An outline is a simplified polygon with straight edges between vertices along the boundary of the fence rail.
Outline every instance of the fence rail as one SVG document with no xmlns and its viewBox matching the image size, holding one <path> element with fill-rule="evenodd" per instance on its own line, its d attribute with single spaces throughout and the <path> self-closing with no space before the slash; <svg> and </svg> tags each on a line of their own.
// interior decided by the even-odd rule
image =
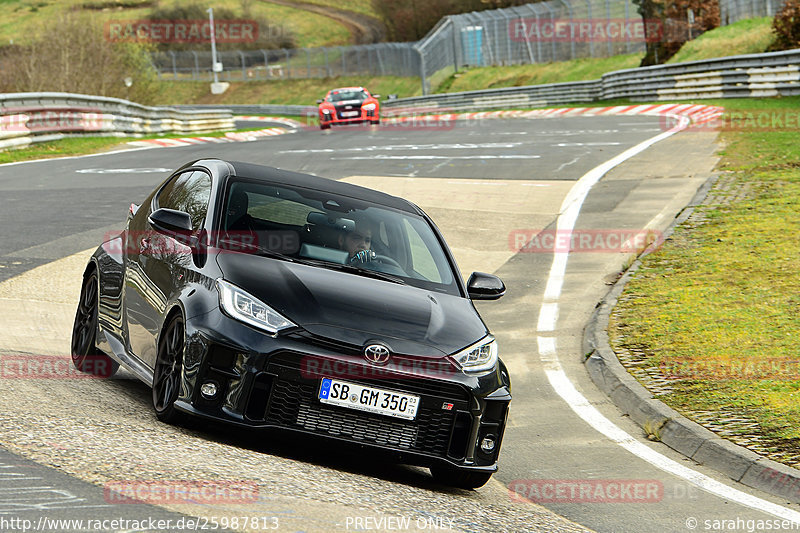
<svg viewBox="0 0 800 533">
<path fill-rule="evenodd" d="M 231 111 L 217 108 L 185 110 L 168 107 L 150 107 L 119 99 L 67 93 L 45 92 L 41 93 L 12 93 L 0 95 L 0 149 L 4 148 L 24 146 L 34 142 L 43 142 L 57 139 L 67 135 L 137 135 L 167 133 L 196 133 L 235 128 Z"/>
<path fill-rule="evenodd" d="M 423 94 L 428 94 L 434 86 L 454 72 L 467 66 L 512 65 L 550 62 L 642 52 L 646 45 L 642 18 L 632 0 L 548 0 L 510 8 L 482 11 L 444 17 L 424 38 L 417 42 L 297 49 L 230 51 L 218 52 L 225 69 L 219 76 L 222 81 L 251 81 L 299 78 L 321 78 L 343 76 L 419 76 L 422 80 Z M 183 51 L 153 53 L 152 59 L 160 78 L 183 81 L 211 81 L 211 52 Z M 722 25 L 748 18 L 774 15 L 786 0 L 719 0 Z M 604 31 L 587 38 L 571 34 L 568 39 L 545 35 L 547 28 L 552 34 L 554 23 L 576 28 L 583 23 Z M 684 24 L 686 33 L 687 40 L 692 36 L 690 27 Z"/>
</svg>

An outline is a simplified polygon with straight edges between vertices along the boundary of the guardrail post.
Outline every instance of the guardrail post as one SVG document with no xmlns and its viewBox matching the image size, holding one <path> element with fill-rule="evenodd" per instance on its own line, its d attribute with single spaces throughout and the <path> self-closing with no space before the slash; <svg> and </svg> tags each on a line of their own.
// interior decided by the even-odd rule
<svg viewBox="0 0 800 533">
<path fill-rule="evenodd" d="M 194 68 L 192 74 L 192 78 L 193 80 L 197 80 L 199 75 L 199 62 L 198 55 L 196 51 L 192 51 L 192 52 L 194 59 Z"/>
<path fill-rule="evenodd" d="M 269 72 L 269 63 L 268 54 L 266 50 L 260 49 L 262 50 L 260 50 L 263 56 L 264 60 L 264 79 L 266 80 L 268 76 Z"/>
<path fill-rule="evenodd" d="M 286 62 L 286 77 L 287 79 L 291 78 L 291 73 L 290 56 L 289 51 L 288 49 L 284 49 L 285 56 Z"/>
<path fill-rule="evenodd" d="M 172 60 L 173 79 L 177 79 L 177 71 L 176 60 L 176 56 L 174 51 L 170 51 L 169 53 L 170 53 Z"/>
</svg>

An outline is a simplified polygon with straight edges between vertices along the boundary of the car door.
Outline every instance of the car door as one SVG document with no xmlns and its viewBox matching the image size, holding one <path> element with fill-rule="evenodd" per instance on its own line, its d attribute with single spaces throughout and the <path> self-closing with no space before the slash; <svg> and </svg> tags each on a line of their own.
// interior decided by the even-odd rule
<svg viewBox="0 0 800 533">
<path fill-rule="evenodd" d="M 158 192 L 143 217 L 135 217 L 131 224 L 131 235 L 137 234 L 131 245 L 136 254 L 130 254 L 126 276 L 126 304 L 130 351 L 152 369 L 156 358 L 157 340 L 164 315 L 173 296 L 187 280 L 187 272 L 194 267 L 191 249 L 188 244 L 203 229 L 207 213 L 211 187 L 211 177 L 202 170 L 190 170 L 177 175 L 165 184 Z M 192 236 L 172 236 L 157 232 L 146 219 L 155 209 L 167 208 L 189 213 L 192 220 Z"/>
</svg>

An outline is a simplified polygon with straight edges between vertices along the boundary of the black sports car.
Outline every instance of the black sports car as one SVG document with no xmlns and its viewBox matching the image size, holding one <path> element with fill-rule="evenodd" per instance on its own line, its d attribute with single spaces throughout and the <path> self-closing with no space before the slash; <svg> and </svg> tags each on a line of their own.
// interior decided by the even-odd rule
<svg viewBox="0 0 800 533">
<path fill-rule="evenodd" d="M 72 359 L 78 370 L 111 375 L 121 363 L 152 388 L 153 405 L 159 420 L 172 423 L 187 414 L 250 428 L 280 428 L 388 452 L 399 462 L 427 466 L 442 483 L 468 488 L 483 486 L 495 471 L 510 400 L 510 381 L 494 341 L 471 300 L 500 298 L 506 290 L 500 278 L 475 272 L 464 285 L 452 255 L 435 225 L 418 207 L 406 200 L 346 183 L 246 163 L 199 159 L 178 169 L 138 206 L 131 205 L 126 230 L 101 244 L 86 267 L 72 338 Z"/>
</svg>

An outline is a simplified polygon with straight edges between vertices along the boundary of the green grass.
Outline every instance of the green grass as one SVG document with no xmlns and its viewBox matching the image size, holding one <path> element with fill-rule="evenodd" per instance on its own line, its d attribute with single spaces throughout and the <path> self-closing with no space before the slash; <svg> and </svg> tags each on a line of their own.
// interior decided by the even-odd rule
<svg viewBox="0 0 800 533">
<path fill-rule="evenodd" d="M 115 137 L 73 137 L 51 142 L 34 144 L 24 148 L 0 151 L 0 164 L 5 163 L 66 156 L 87 154 L 110 150 L 132 139 Z"/>
<path fill-rule="evenodd" d="M 371 0 L 302 0 L 308 3 L 313 4 L 332 7 L 358 13 L 376 18 L 380 18 L 373 8 Z"/>
<path fill-rule="evenodd" d="M 351 36 L 349 31 L 339 23 L 325 16 L 302 10 L 264 2 L 250 2 L 251 15 L 265 17 L 271 24 L 291 30 L 296 37 L 298 47 L 336 46 L 349 44 Z M 40 2 L 21 0 L 5 0 L 0 11 L 0 42 L 7 43 L 11 40 L 16 43 L 25 43 L 37 35 L 37 29 L 57 21 L 62 14 L 72 10 L 82 11 L 78 7 L 87 0 L 50 0 L 46 2 Z M 113 20 L 137 20 L 145 18 L 151 11 L 150 6 L 120 9 L 86 10 L 103 22 Z M 238 13 L 242 13 L 241 0 L 217 0 L 212 7 L 219 8 L 229 8 Z M 165 7 L 185 2 L 181 0 L 160 0 L 160 4 Z"/>
<path fill-rule="evenodd" d="M 440 85 L 436 92 L 455 92 L 495 88 L 590 80 L 598 79 L 604 74 L 611 71 L 638 67 L 644 54 L 633 54 L 602 58 L 590 58 L 551 63 L 515 66 L 501 66 L 472 68 L 454 74 L 452 78 Z"/>
<path fill-rule="evenodd" d="M 323 98 L 329 89 L 344 86 L 364 86 L 374 93 L 379 94 L 384 98 L 389 94 L 398 94 L 399 98 L 422 94 L 420 78 L 383 76 L 385 77 L 344 77 L 317 79 L 297 79 L 255 82 L 232 82 L 230 88 L 221 95 L 211 95 L 208 82 L 181 82 L 161 81 L 159 101 L 165 105 L 189 103 L 204 104 L 272 104 L 295 105 L 316 105 L 316 100 Z"/>
<path fill-rule="evenodd" d="M 676 63 L 701 60 L 734 55 L 757 53 L 764 53 L 775 38 L 771 28 L 772 18 L 766 17 L 739 21 L 728 26 L 720 27 L 709 31 L 695 39 L 684 44 L 676 55 L 671 58 L 667 63 Z"/>
<path fill-rule="evenodd" d="M 726 106 L 728 115 L 736 113 L 745 118 L 763 116 L 792 117 L 794 127 L 782 130 L 732 129 L 723 133 L 724 150 L 720 168 L 730 172 L 735 184 L 749 187 L 750 198 L 724 206 L 701 207 L 708 221 L 698 225 L 683 224 L 659 251 L 645 258 L 642 267 L 626 288 L 608 329 L 614 348 L 634 348 L 645 353 L 646 366 L 689 368 L 684 380 L 671 382 L 674 392 L 658 398 L 681 411 L 712 411 L 729 406 L 759 424 L 758 432 L 771 442 L 795 450 L 800 436 L 800 318 L 800 230 L 797 223 L 800 206 L 800 131 L 797 126 L 800 113 L 800 98 L 726 100 L 716 103 Z"/>
<path fill-rule="evenodd" d="M 123 146 L 132 141 L 138 141 L 147 139 L 174 138 L 194 136 L 215 137 L 226 136 L 226 131 L 204 133 L 171 133 L 134 137 L 100 136 L 69 137 L 56 141 L 41 143 L 36 143 L 24 148 L 0 150 L 0 164 L 12 162 L 78 155 L 82 155 L 107 151 Z M 264 128 L 257 127 L 235 130 L 239 132 L 243 132 L 259 130 Z"/>
</svg>

